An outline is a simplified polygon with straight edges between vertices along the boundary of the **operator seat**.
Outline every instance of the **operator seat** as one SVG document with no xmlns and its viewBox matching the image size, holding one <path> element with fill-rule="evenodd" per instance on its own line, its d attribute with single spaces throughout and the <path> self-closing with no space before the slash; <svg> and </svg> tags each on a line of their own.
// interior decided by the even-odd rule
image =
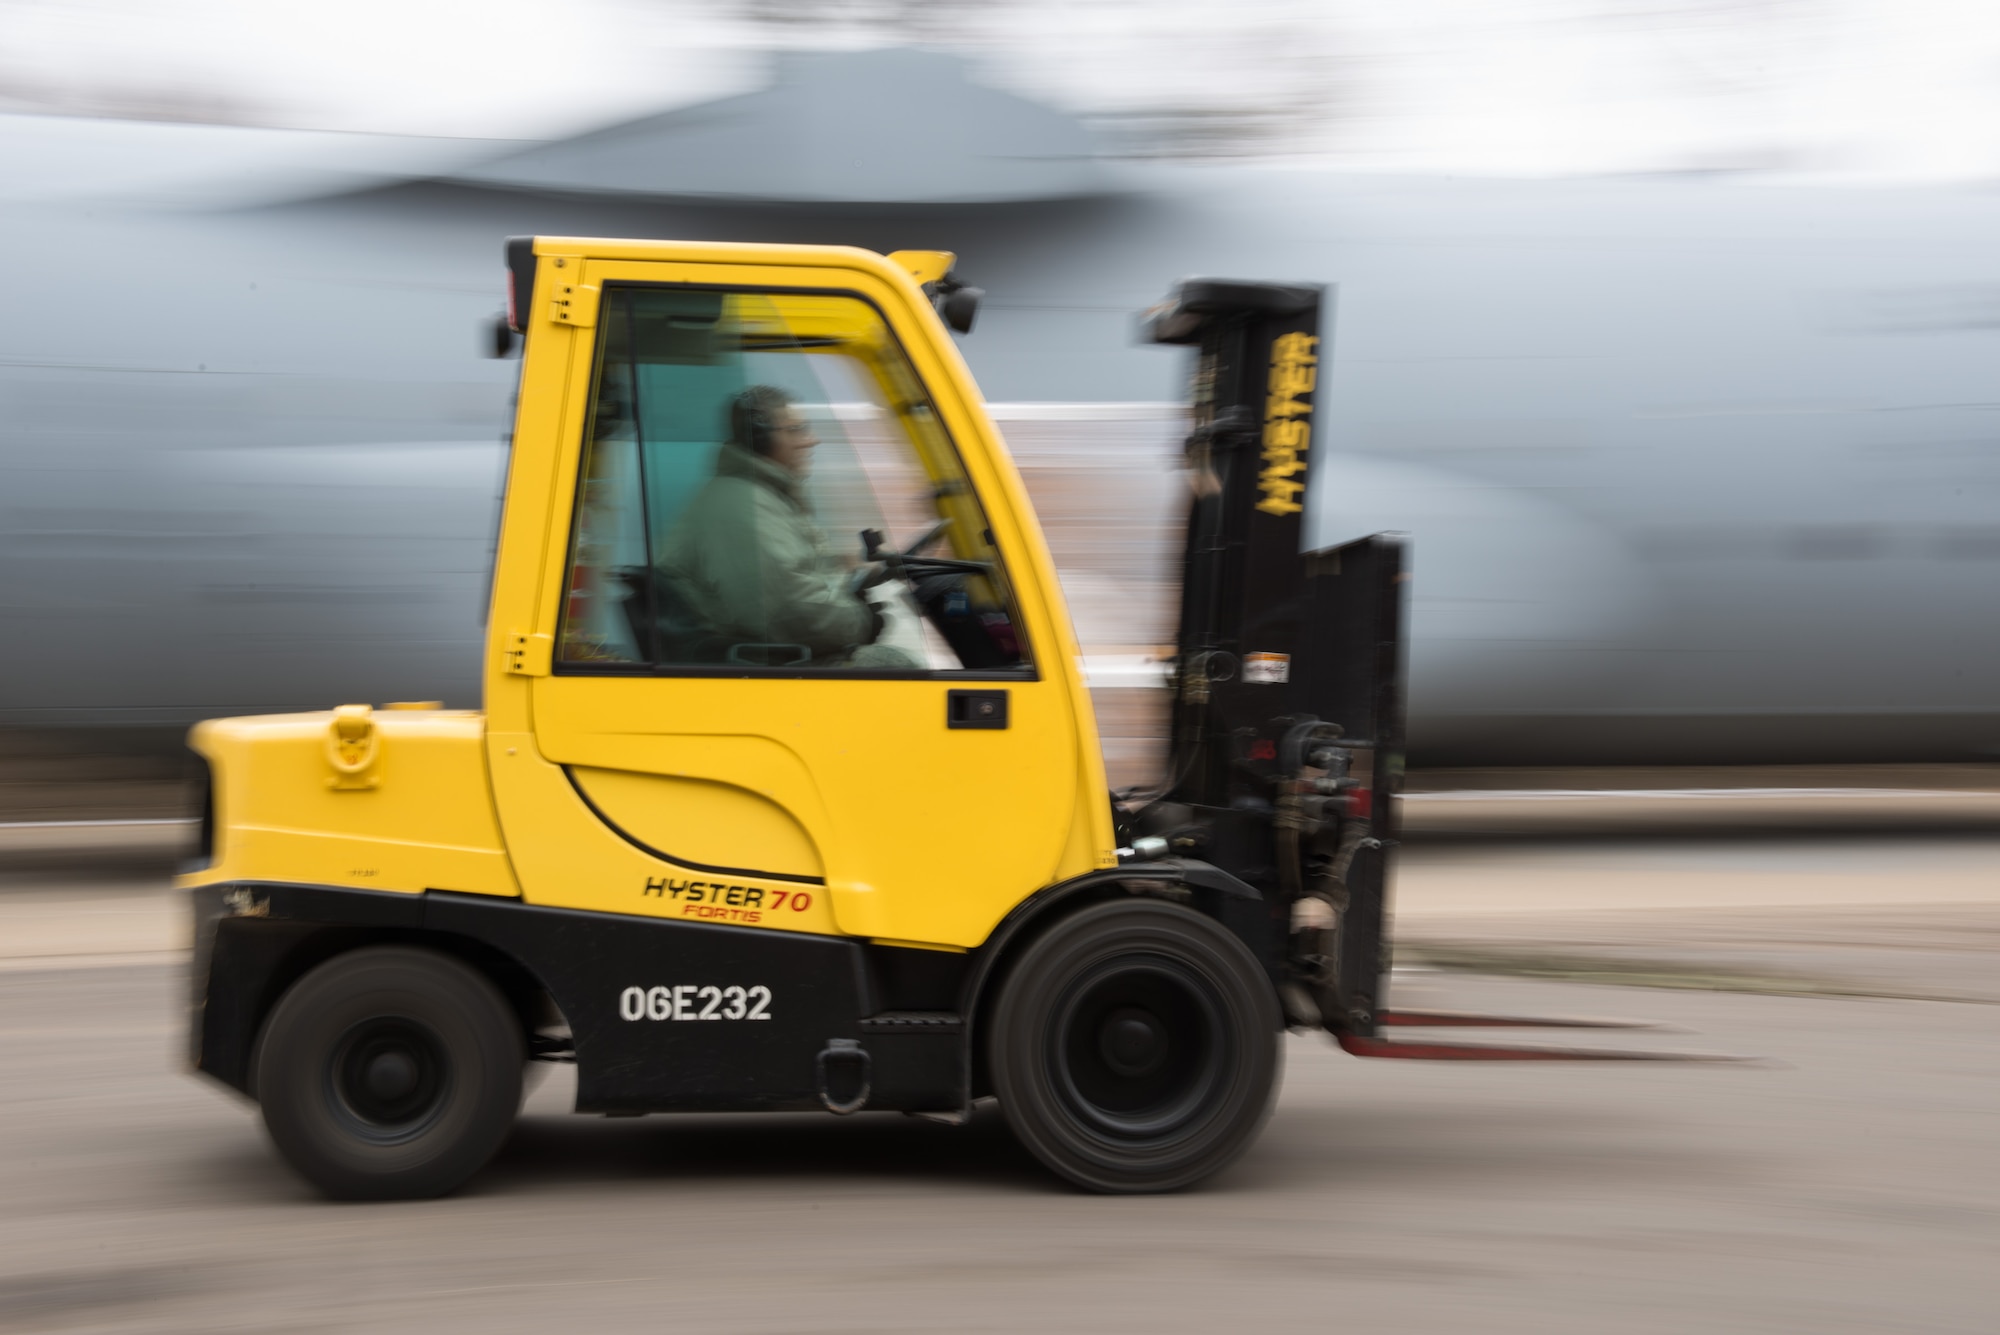
<svg viewBox="0 0 2000 1335">
<path fill-rule="evenodd" d="M 675 579 L 656 567 L 623 567 L 614 573 L 627 590 L 621 606 L 634 641 L 642 655 L 650 649 L 658 663 L 673 665 L 719 664 L 728 660 L 729 644 L 702 620 Z"/>
</svg>

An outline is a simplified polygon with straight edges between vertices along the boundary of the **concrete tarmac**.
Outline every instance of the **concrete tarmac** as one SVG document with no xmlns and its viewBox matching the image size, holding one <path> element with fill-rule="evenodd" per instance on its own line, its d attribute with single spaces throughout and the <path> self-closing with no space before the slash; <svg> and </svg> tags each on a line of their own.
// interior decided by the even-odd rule
<svg viewBox="0 0 2000 1335">
<path fill-rule="evenodd" d="M 1576 1040 L 1759 1054 L 1759 1065 L 1450 1065 L 1354 1060 L 1316 1036 L 1289 1038 L 1285 1084 L 1264 1136 L 1239 1165 L 1200 1188 L 1171 1197 L 1104 1199 L 1069 1191 L 1015 1145 L 995 1109 L 958 1129 L 888 1115 L 602 1119 L 568 1115 L 569 1071 L 550 1068 L 503 1153 L 465 1192 L 444 1201 L 340 1206 L 318 1200 L 274 1157 L 251 1106 L 182 1070 L 183 967 L 169 949 L 45 951 L 92 943 L 92 920 L 62 913 L 61 902 L 163 902 L 156 886 L 9 881 L 0 907 L 37 908 L 43 951 L 0 973 L 0 1331 L 650 1331 L 753 1332 L 1358 1330 L 1408 1332 L 1989 1332 L 2000 1283 L 2000 1015 L 1987 996 L 2000 959 L 2000 883 L 1982 900 L 1969 889 L 1982 855 L 1962 840 L 1912 840 L 1895 857 L 1877 844 L 1550 847 L 1539 879 L 1533 847 L 1451 848 L 1411 859 L 1406 898 L 1435 870 L 1438 895 L 1404 920 L 1405 957 L 1505 973 L 1401 970 L 1395 984 L 1401 1004 L 1525 1013 L 1641 1016 L 1688 1031 Z M 1481 861 L 1496 882 L 1554 887 L 1537 909 L 1474 895 Z M 1804 902 L 1797 879 L 1819 868 L 1838 885 L 1833 907 Z M 1899 865 L 1867 903 L 1838 871 Z M 1752 888 L 1773 876 L 1771 894 L 1717 906 L 1716 877 Z M 1943 891 L 1925 900 L 1927 866 Z"/>
</svg>

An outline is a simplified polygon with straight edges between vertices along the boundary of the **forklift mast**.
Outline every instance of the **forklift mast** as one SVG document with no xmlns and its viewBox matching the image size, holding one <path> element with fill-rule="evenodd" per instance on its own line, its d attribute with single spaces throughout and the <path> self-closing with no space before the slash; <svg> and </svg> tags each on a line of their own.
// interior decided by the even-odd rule
<svg viewBox="0 0 2000 1335">
<path fill-rule="evenodd" d="M 1330 295 L 1320 287 L 1189 278 L 1144 318 L 1149 341 L 1193 349 L 1187 462 L 1195 483 L 1187 520 L 1166 789 L 1136 823 L 1258 888 L 1268 908 L 1265 938 L 1336 1033 L 1374 1036 L 1386 958 L 1386 875 L 1402 761 L 1402 604 L 1404 545 L 1399 535 L 1375 535 L 1322 551 L 1303 551 L 1305 498 L 1316 452 L 1316 404 L 1330 350 L 1323 326 Z M 1312 920 L 1315 911 L 1333 917 L 1322 957 L 1294 919 Z M 1299 913 L 1300 900 L 1317 900 L 1325 909 Z"/>
</svg>

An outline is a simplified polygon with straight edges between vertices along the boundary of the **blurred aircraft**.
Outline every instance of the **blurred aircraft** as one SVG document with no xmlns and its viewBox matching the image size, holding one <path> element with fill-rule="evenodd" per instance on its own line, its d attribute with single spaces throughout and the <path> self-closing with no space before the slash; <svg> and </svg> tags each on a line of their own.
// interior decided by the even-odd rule
<svg viewBox="0 0 2000 1335">
<path fill-rule="evenodd" d="M 1390 527 L 1414 534 L 1411 754 L 1418 764 L 1986 760 L 2000 747 L 2000 195 L 1974 188 L 1788 189 L 1697 177 L 1527 181 L 1374 177 L 1301 169 L 1111 163 L 1061 114 L 973 84 L 948 56 L 881 51 L 789 56 L 773 89 L 544 145 L 461 144 L 201 127 L 0 117 L 0 204 L 13 316 L 0 336 L 0 723 L 54 728 L 175 727 L 211 715 L 401 698 L 477 703 L 485 591 L 514 369 L 483 346 L 500 297 L 500 239 L 522 233 L 698 237 L 948 248 L 990 297 L 964 350 L 1039 495 L 1081 627 L 1107 682 L 1171 636 L 1168 558 L 1177 521 L 1179 354 L 1134 345 L 1133 316 L 1188 273 L 1338 285 L 1310 526 L 1319 545 Z"/>
</svg>

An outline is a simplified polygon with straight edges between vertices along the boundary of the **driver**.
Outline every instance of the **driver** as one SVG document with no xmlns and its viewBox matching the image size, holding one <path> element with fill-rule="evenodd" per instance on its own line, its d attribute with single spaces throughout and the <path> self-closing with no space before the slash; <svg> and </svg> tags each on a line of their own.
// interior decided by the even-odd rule
<svg viewBox="0 0 2000 1335">
<path fill-rule="evenodd" d="M 811 654 L 807 662 L 893 667 L 918 666 L 897 649 L 872 644 L 885 627 L 882 611 L 859 594 L 854 578 L 831 556 L 804 487 L 818 438 L 789 395 L 772 385 L 752 385 L 733 397 L 727 409 L 728 438 L 717 454 L 714 474 L 689 505 L 660 558 L 661 572 L 681 589 L 699 617 L 729 643 L 767 645 L 771 664 L 787 663 L 780 646 L 800 646 Z"/>
</svg>

